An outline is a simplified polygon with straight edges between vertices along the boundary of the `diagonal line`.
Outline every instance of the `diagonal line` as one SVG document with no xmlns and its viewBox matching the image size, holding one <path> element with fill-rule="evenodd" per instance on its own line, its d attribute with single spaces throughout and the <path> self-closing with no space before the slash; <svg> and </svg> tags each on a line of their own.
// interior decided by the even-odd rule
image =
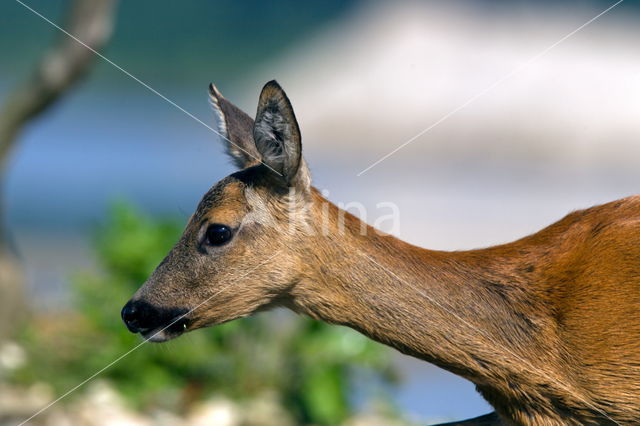
<svg viewBox="0 0 640 426">
<path fill-rule="evenodd" d="M 172 322 L 149 337 L 102 368 L 77 385 L 70 389 L 60 396 L 17 425 L 18 426 L 22 426 L 55 404 L 69 395 L 124 358 L 148 342 L 153 338 L 199 308 L 220 293 L 261 266 L 265 264 L 277 256 L 281 252 L 278 251 L 264 261 L 259 264 L 216 292 L 187 312 L 173 320 Z"/>
<path fill-rule="evenodd" d="M 360 252 L 361 255 L 367 258 L 373 263 L 381 268 L 389 274 L 396 278 L 400 282 L 411 288 L 426 299 L 444 311 L 453 316 L 468 326 L 472 330 L 479 332 L 484 337 L 490 341 L 494 340 L 481 329 L 473 325 L 422 290 L 404 280 L 385 266 L 380 263 L 364 252 Z M 517 360 L 531 367 L 532 371 L 536 371 L 540 375 L 566 390 L 570 391 L 570 389 L 563 383 L 556 380 L 541 370 L 536 370 L 529 362 L 512 351 L 507 347 L 503 347 L 503 349 Z M 621 424 L 614 420 L 601 409 L 595 406 L 586 399 L 580 395 L 572 394 L 572 395 L 583 402 L 588 406 L 602 415 L 615 424 L 619 425 Z"/>
<path fill-rule="evenodd" d="M 81 45 L 89 50 L 103 60 L 135 81 L 156 95 L 188 116 L 237 148 L 245 153 L 250 157 L 260 162 L 280 176 L 283 175 L 263 162 L 262 159 L 257 157 L 233 142 L 228 138 L 220 133 L 215 129 L 158 91 L 105 56 L 43 15 L 31 7 L 20 0 L 14 0 L 19 4 L 57 29 Z"/>
<path fill-rule="evenodd" d="M 513 77 L 545 55 L 554 48 L 623 2 L 625 0 L 619 0 L 597 15 L 530 59 L 524 64 L 518 67 L 475 95 L 458 107 L 446 114 L 434 123 L 389 153 L 360 172 L 357 176 L 360 176 L 397 152 L 478 99 L 501 84 Z M 15 1 L 62 32 L 123 73 L 185 114 L 193 119 L 253 158 L 261 162 L 261 160 L 237 145 L 191 113 L 103 55 L 41 14 L 20 0 Z M 17 426 L 22 426 L 91 380 L 148 342 L 151 339 L 196 310 L 236 282 L 234 281 L 213 294 L 202 302 L 184 314 L 176 318 L 169 324 L 138 344 L 44 407 L 22 422 Z M 462 321 L 472 328 L 476 328 L 435 300 L 422 292 L 414 288 L 426 298 L 444 310 Z M 362 254 L 372 262 L 379 266 L 400 281 L 408 285 L 404 280 L 366 254 Z M 238 278 L 242 278 L 268 262 L 276 256 L 278 252 Z M 618 424 L 601 410 L 584 400 L 586 404 L 613 422 Z M 270 169 L 280 175 L 277 171 L 265 164 Z M 520 359 L 516 354 L 511 353 L 516 359 Z"/>
<path fill-rule="evenodd" d="M 465 108 L 489 92 L 520 73 L 525 69 L 540 59 L 557 46 L 565 41 L 604 15 L 623 2 L 625 0 L 619 0 L 603 11 L 566 35 L 548 47 L 532 57 L 527 61 L 510 72 L 506 74 L 484 89 L 480 91 L 459 106 L 450 111 L 428 127 L 424 129 L 414 136 L 358 173 L 358 177 L 362 175 L 374 167 L 431 130 L 461 110 Z"/>
</svg>

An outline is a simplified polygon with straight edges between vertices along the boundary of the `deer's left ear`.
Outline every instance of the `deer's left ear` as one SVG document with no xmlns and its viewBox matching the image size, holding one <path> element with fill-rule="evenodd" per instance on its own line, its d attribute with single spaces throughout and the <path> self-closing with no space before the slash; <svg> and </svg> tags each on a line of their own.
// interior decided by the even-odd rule
<svg viewBox="0 0 640 426">
<path fill-rule="evenodd" d="M 217 132 L 224 140 L 227 153 L 239 169 L 243 169 L 260 163 L 261 159 L 260 155 L 257 151 L 252 135 L 252 130 L 254 123 L 253 119 L 225 98 L 222 95 L 214 85 L 210 84 L 209 89 L 210 101 L 217 118 L 218 131 Z"/>
<path fill-rule="evenodd" d="M 291 103 L 283 90 L 276 81 L 270 81 L 264 86 L 260 95 L 256 117 L 253 130 L 253 134 L 256 147 L 262 158 L 262 162 L 276 173 L 280 174 L 279 178 L 287 187 L 299 187 L 308 188 L 310 184 L 309 171 L 302 157 L 301 134 Z"/>
</svg>

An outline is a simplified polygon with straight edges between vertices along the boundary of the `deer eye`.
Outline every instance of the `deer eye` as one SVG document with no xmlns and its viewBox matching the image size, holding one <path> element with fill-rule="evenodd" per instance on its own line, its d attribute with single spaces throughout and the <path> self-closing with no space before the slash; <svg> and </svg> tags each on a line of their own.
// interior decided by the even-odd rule
<svg viewBox="0 0 640 426">
<path fill-rule="evenodd" d="M 207 228 L 206 233 L 206 241 L 209 245 L 216 246 L 221 245 L 225 243 L 231 239 L 232 235 L 232 231 L 228 226 L 220 224 L 212 224 Z"/>
</svg>

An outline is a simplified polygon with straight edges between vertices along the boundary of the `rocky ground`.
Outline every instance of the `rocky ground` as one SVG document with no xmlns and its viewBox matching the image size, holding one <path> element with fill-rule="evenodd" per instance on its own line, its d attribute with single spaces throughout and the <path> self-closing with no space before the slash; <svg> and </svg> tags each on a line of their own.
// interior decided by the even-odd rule
<svg viewBox="0 0 640 426">
<path fill-rule="evenodd" d="M 30 425 L 45 426 L 225 426 L 293 426 L 295 422 L 276 400 L 268 395 L 241 405 L 223 397 L 213 398 L 195 405 L 184 415 L 158 410 L 144 414 L 136 412 L 129 408 L 124 400 L 107 382 L 99 379 L 87 385 L 81 396 L 68 403 L 61 403 L 53 405 L 29 421 Z M 25 389 L 6 385 L 0 385 L 0 426 L 15 426 L 20 424 L 54 400 L 55 396 L 47 384 L 37 384 Z M 345 426 L 400 426 L 405 424 L 380 415 L 369 414 L 357 416 L 346 422 Z"/>
</svg>

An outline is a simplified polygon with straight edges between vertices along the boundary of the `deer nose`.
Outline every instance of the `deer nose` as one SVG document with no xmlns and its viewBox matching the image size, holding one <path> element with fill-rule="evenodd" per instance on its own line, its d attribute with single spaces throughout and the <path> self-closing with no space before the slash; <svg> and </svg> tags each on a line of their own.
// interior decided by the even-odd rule
<svg viewBox="0 0 640 426">
<path fill-rule="evenodd" d="M 121 316 L 125 324 L 129 330 L 133 333 L 137 333 L 142 332 L 148 329 L 143 322 L 145 322 L 143 312 L 138 303 L 130 300 L 130 301 L 126 303 L 121 312 Z"/>
<path fill-rule="evenodd" d="M 153 339 L 160 335 L 155 341 L 158 341 L 168 334 L 174 337 L 184 332 L 188 327 L 190 320 L 185 316 L 189 313 L 186 309 L 170 308 L 160 308 L 144 300 L 136 299 L 131 299 L 123 308 L 121 312 L 121 316 L 129 331 L 133 333 L 139 333 L 145 338 Z"/>
</svg>

